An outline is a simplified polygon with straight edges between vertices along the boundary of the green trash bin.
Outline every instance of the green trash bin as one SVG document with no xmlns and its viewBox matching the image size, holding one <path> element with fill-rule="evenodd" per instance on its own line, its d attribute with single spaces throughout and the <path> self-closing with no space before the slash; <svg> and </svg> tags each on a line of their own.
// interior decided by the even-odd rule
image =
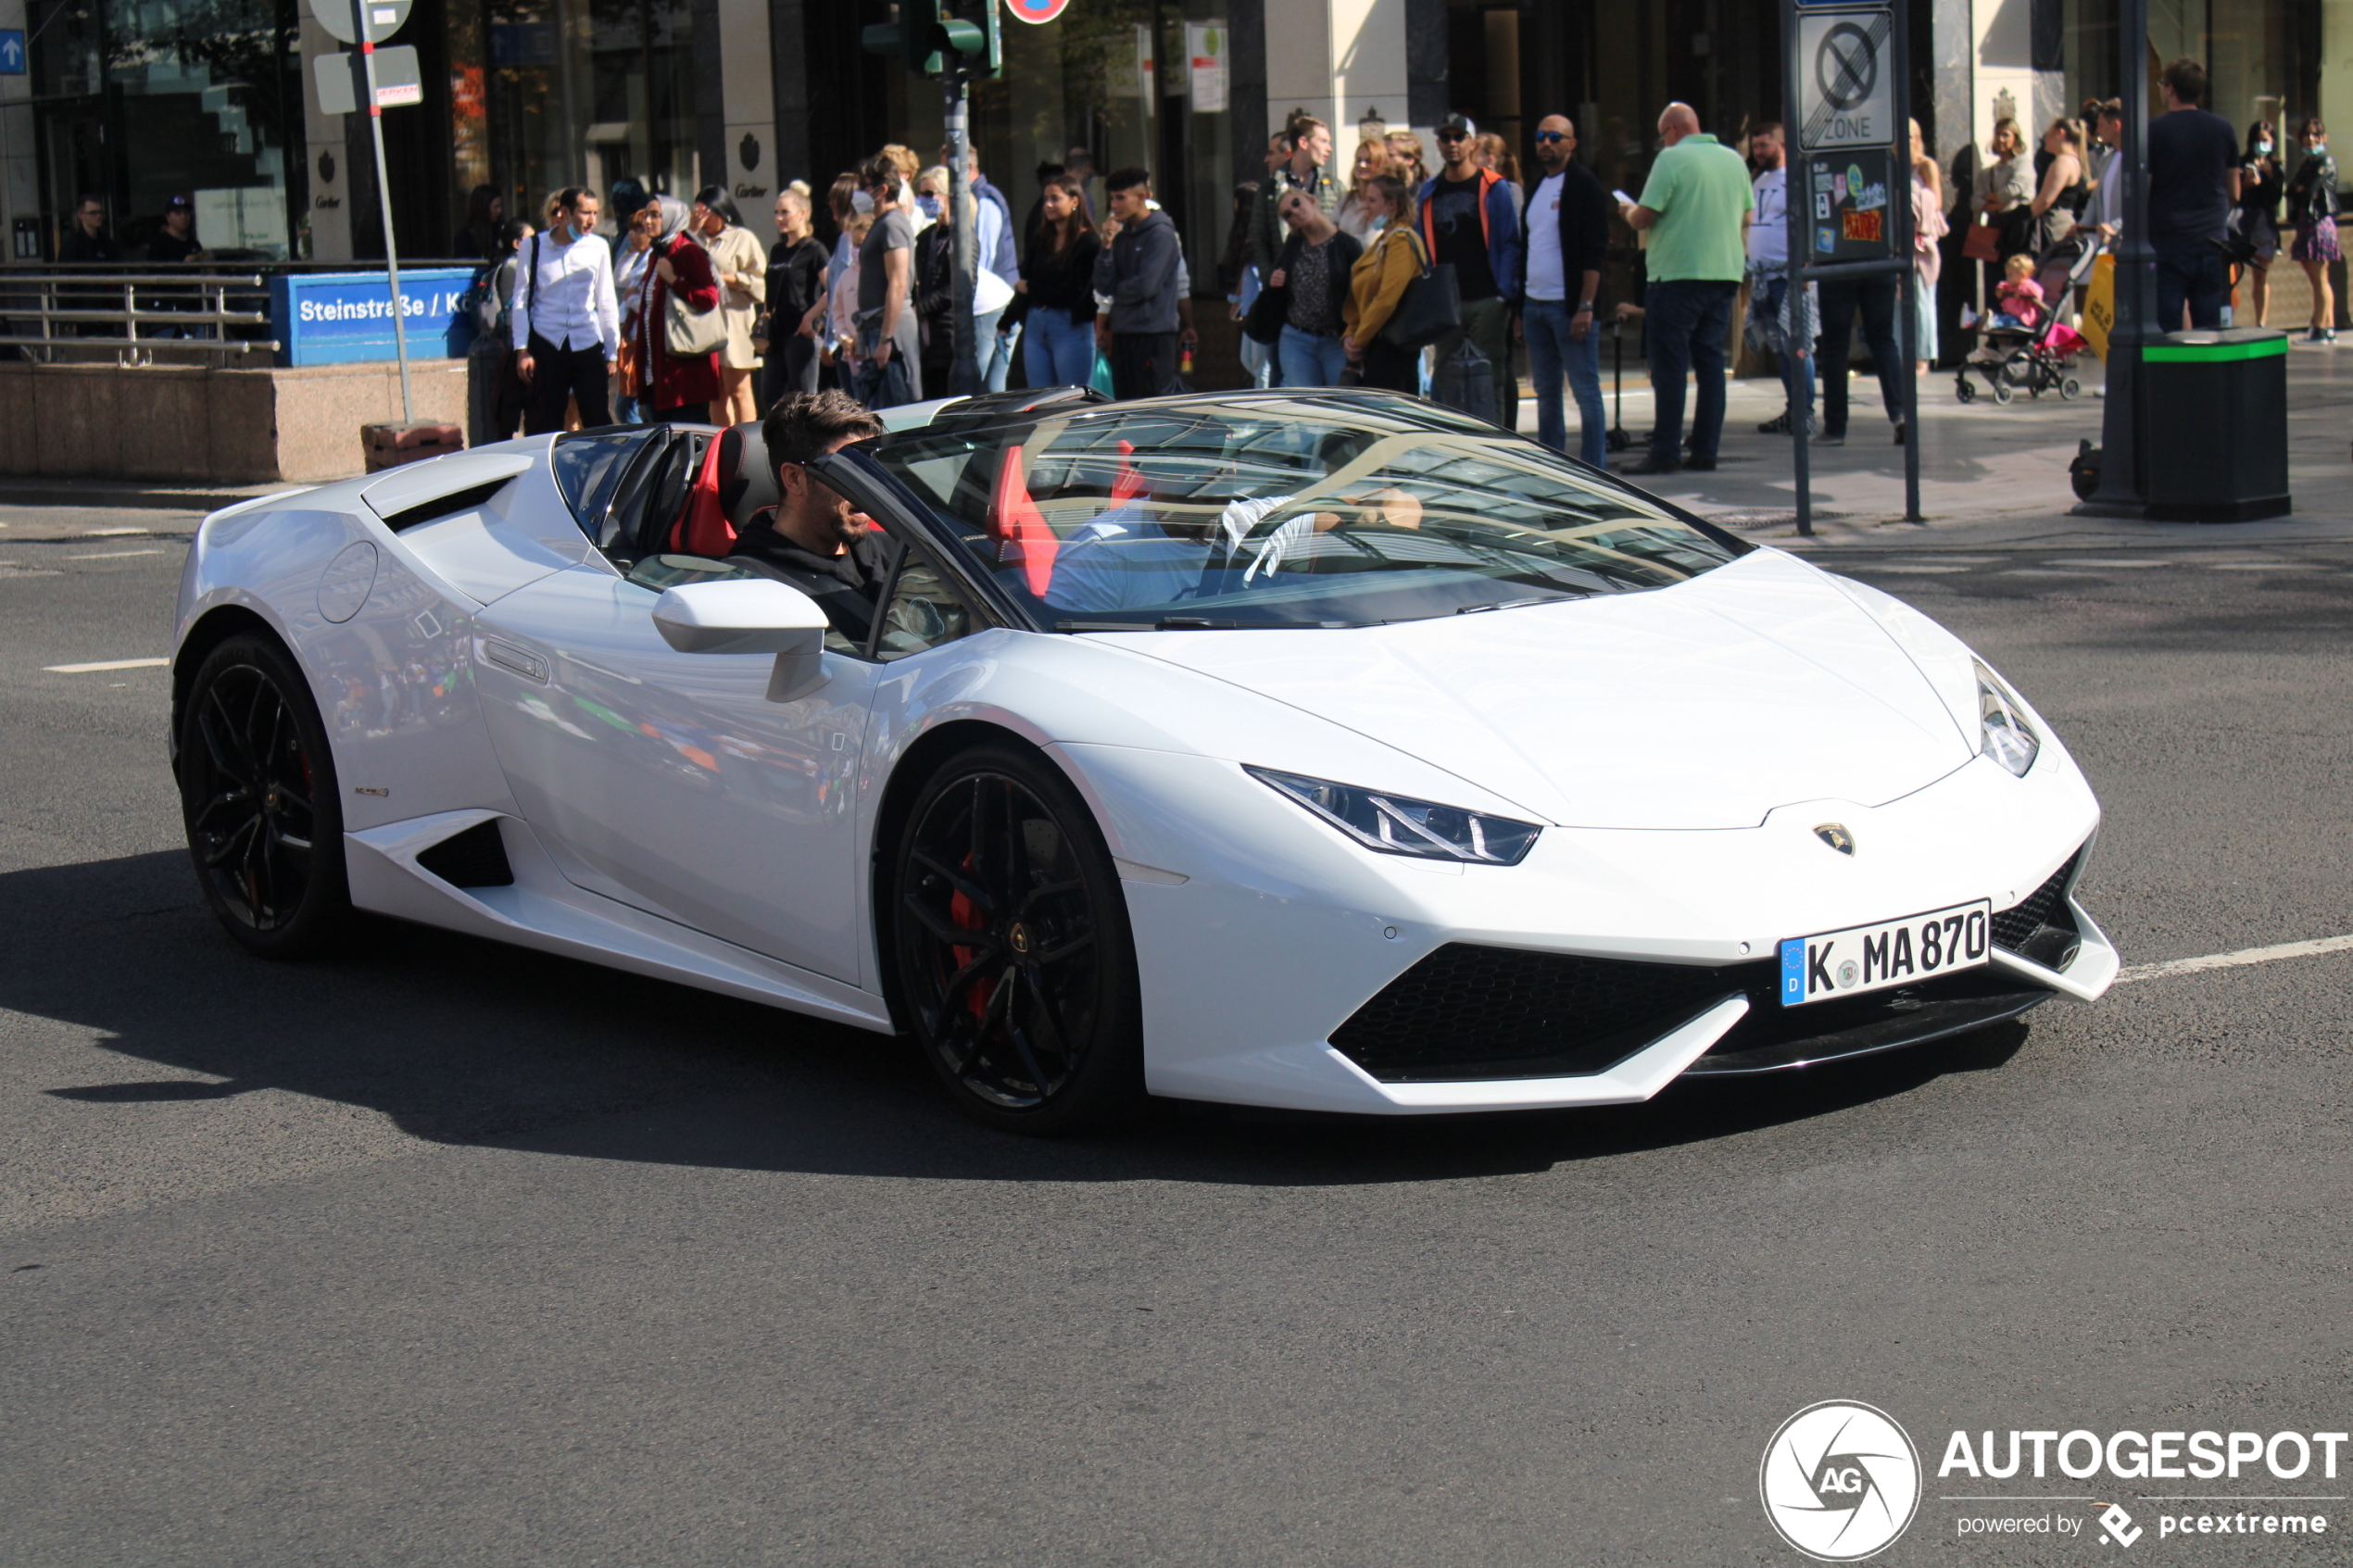
<svg viewBox="0 0 2353 1568">
<path fill-rule="evenodd" d="M 2143 351 L 2146 518 L 2164 521 L 2233 522 L 2284 515 L 2292 510 L 2288 476 L 2286 370 L 2289 344 L 2283 331 L 2251 328 L 2170 333 L 2147 343 Z"/>
</svg>

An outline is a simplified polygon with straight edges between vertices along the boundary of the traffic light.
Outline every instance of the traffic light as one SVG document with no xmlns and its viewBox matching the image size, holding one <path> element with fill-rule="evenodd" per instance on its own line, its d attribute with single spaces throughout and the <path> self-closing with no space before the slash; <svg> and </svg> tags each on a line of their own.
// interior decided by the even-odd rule
<svg viewBox="0 0 2353 1568">
<path fill-rule="evenodd" d="M 965 0 L 966 9 L 978 9 L 980 19 L 954 14 L 948 0 L 900 0 L 900 20 L 894 23 L 872 25 L 862 30 L 862 44 L 868 52 L 900 56 L 910 73 L 934 79 L 944 72 L 948 52 L 967 56 L 970 68 L 993 78 L 1001 70 L 1001 45 L 995 0 Z"/>
</svg>

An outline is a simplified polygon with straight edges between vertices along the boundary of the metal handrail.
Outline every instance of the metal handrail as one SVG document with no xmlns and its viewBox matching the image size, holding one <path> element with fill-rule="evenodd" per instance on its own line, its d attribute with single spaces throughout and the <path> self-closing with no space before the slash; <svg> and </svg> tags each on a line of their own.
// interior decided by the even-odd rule
<svg viewBox="0 0 2353 1568">
<path fill-rule="evenodd" d="M 257 352 L 275 354 L 282 345 L 273 339 L 230 336 L 227 330 L 271 326 L 268 312 L 229 308 L 232 295 L 248 299 L 267 289 L 267 279 L 258 272 L 111 271 L 94 269 L 68 270 L 0 270 L 0 327 L 38 324 L 38 332 L 0 332 L 0 345 L 35 351 L 32 358 L 55 361 L 58 351 L 69 347 L 79 352 L 114 350 L 120 364 L 152 363 L 157 352 L 245 356 Z M 70 330 L 94 325 L 120 327 L 121 332 L 91 336 Z M 206 329 L 203 336 L 188 337 L 180 333 L 189 328 Z M 121 306 L 111 308 L 93 301 L 118 298 Z"/>
</svg>

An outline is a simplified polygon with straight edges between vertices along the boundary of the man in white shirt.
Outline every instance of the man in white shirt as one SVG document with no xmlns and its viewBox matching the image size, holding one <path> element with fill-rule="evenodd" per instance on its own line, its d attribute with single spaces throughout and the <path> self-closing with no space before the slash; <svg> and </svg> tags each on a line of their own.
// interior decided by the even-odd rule
<svg viewBox="0 0 2353 1568">
<path fill-rule="evenodd" d="M 1812 345 L 1806 334 L 1790 332 L 1792 320 L 1806 320 L 1806 313 L 1789 311 L 1790 265 L 1786 199 L 1788 172 L 1783 127 L 1768 121 L 1751 130 L 1750 156 L 1760 170 L 1753 180 L 1755 208 L 1745 237 L 1750 294 L 1747 337 L 1776 353 L 1784 383 L 1786 401 L 1782 414 L 1757 426 L 1760 434 L 1788 434 L 1796 411 L 1801 410 L 1810 433 L 1813 404 Z"/>
<path fill-rule="evenodd" d="M 1567 451 L 1563 378 L 1578 404 L 1580 427 L 1578 456 L 1595 468 L 1604 465 L 1606 418 L 1601 395 L 1596 316 L 1601 282 L 1606 268 L 1612 203 L 1596 177 L 1574 157 L 1578 144 L 1571 120 L 1553 114 L 1541 120 L 1534 138 L 1537 161 L 1545 172 L 1528 200 L 1526 222 L 1525 296 L 1518 328 L 1529 352 L 1531 380 L 1538 406 L 1538 440 L 1555 450 Z"/>
<path fill-rule="evenodd" d="M 610 363 L 619 350 L 619 314 L 609 245 L 581 243 L 594 238 L 601 207 L 594 191 L 574 187 L 560 192 L 554 225 L 525 245 L 510 316 L 516 370 L 528 390 L 524 431 L 528 435 L 562 430 L 567 399 L 576 399 L 584 429 L 610 423 Z"/>
</svg>

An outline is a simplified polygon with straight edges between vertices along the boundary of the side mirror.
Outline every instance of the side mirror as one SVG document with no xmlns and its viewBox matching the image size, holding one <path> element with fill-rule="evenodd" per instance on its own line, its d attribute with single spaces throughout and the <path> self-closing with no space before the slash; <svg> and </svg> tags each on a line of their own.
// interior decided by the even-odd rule
<svg viewBox="0 0 2353 1568">
<path fill-rule="evenodd" d="M 678 584 L 663 591 L 651 612 L 655 626 L 669 646 L 685 653 L 775 654 L 767 695 L 769 701 L 790 701 L 823 684 L 822 651 L 828 622 L 823 610 L 806 593 L 766 577 Z"/>
</svg>

